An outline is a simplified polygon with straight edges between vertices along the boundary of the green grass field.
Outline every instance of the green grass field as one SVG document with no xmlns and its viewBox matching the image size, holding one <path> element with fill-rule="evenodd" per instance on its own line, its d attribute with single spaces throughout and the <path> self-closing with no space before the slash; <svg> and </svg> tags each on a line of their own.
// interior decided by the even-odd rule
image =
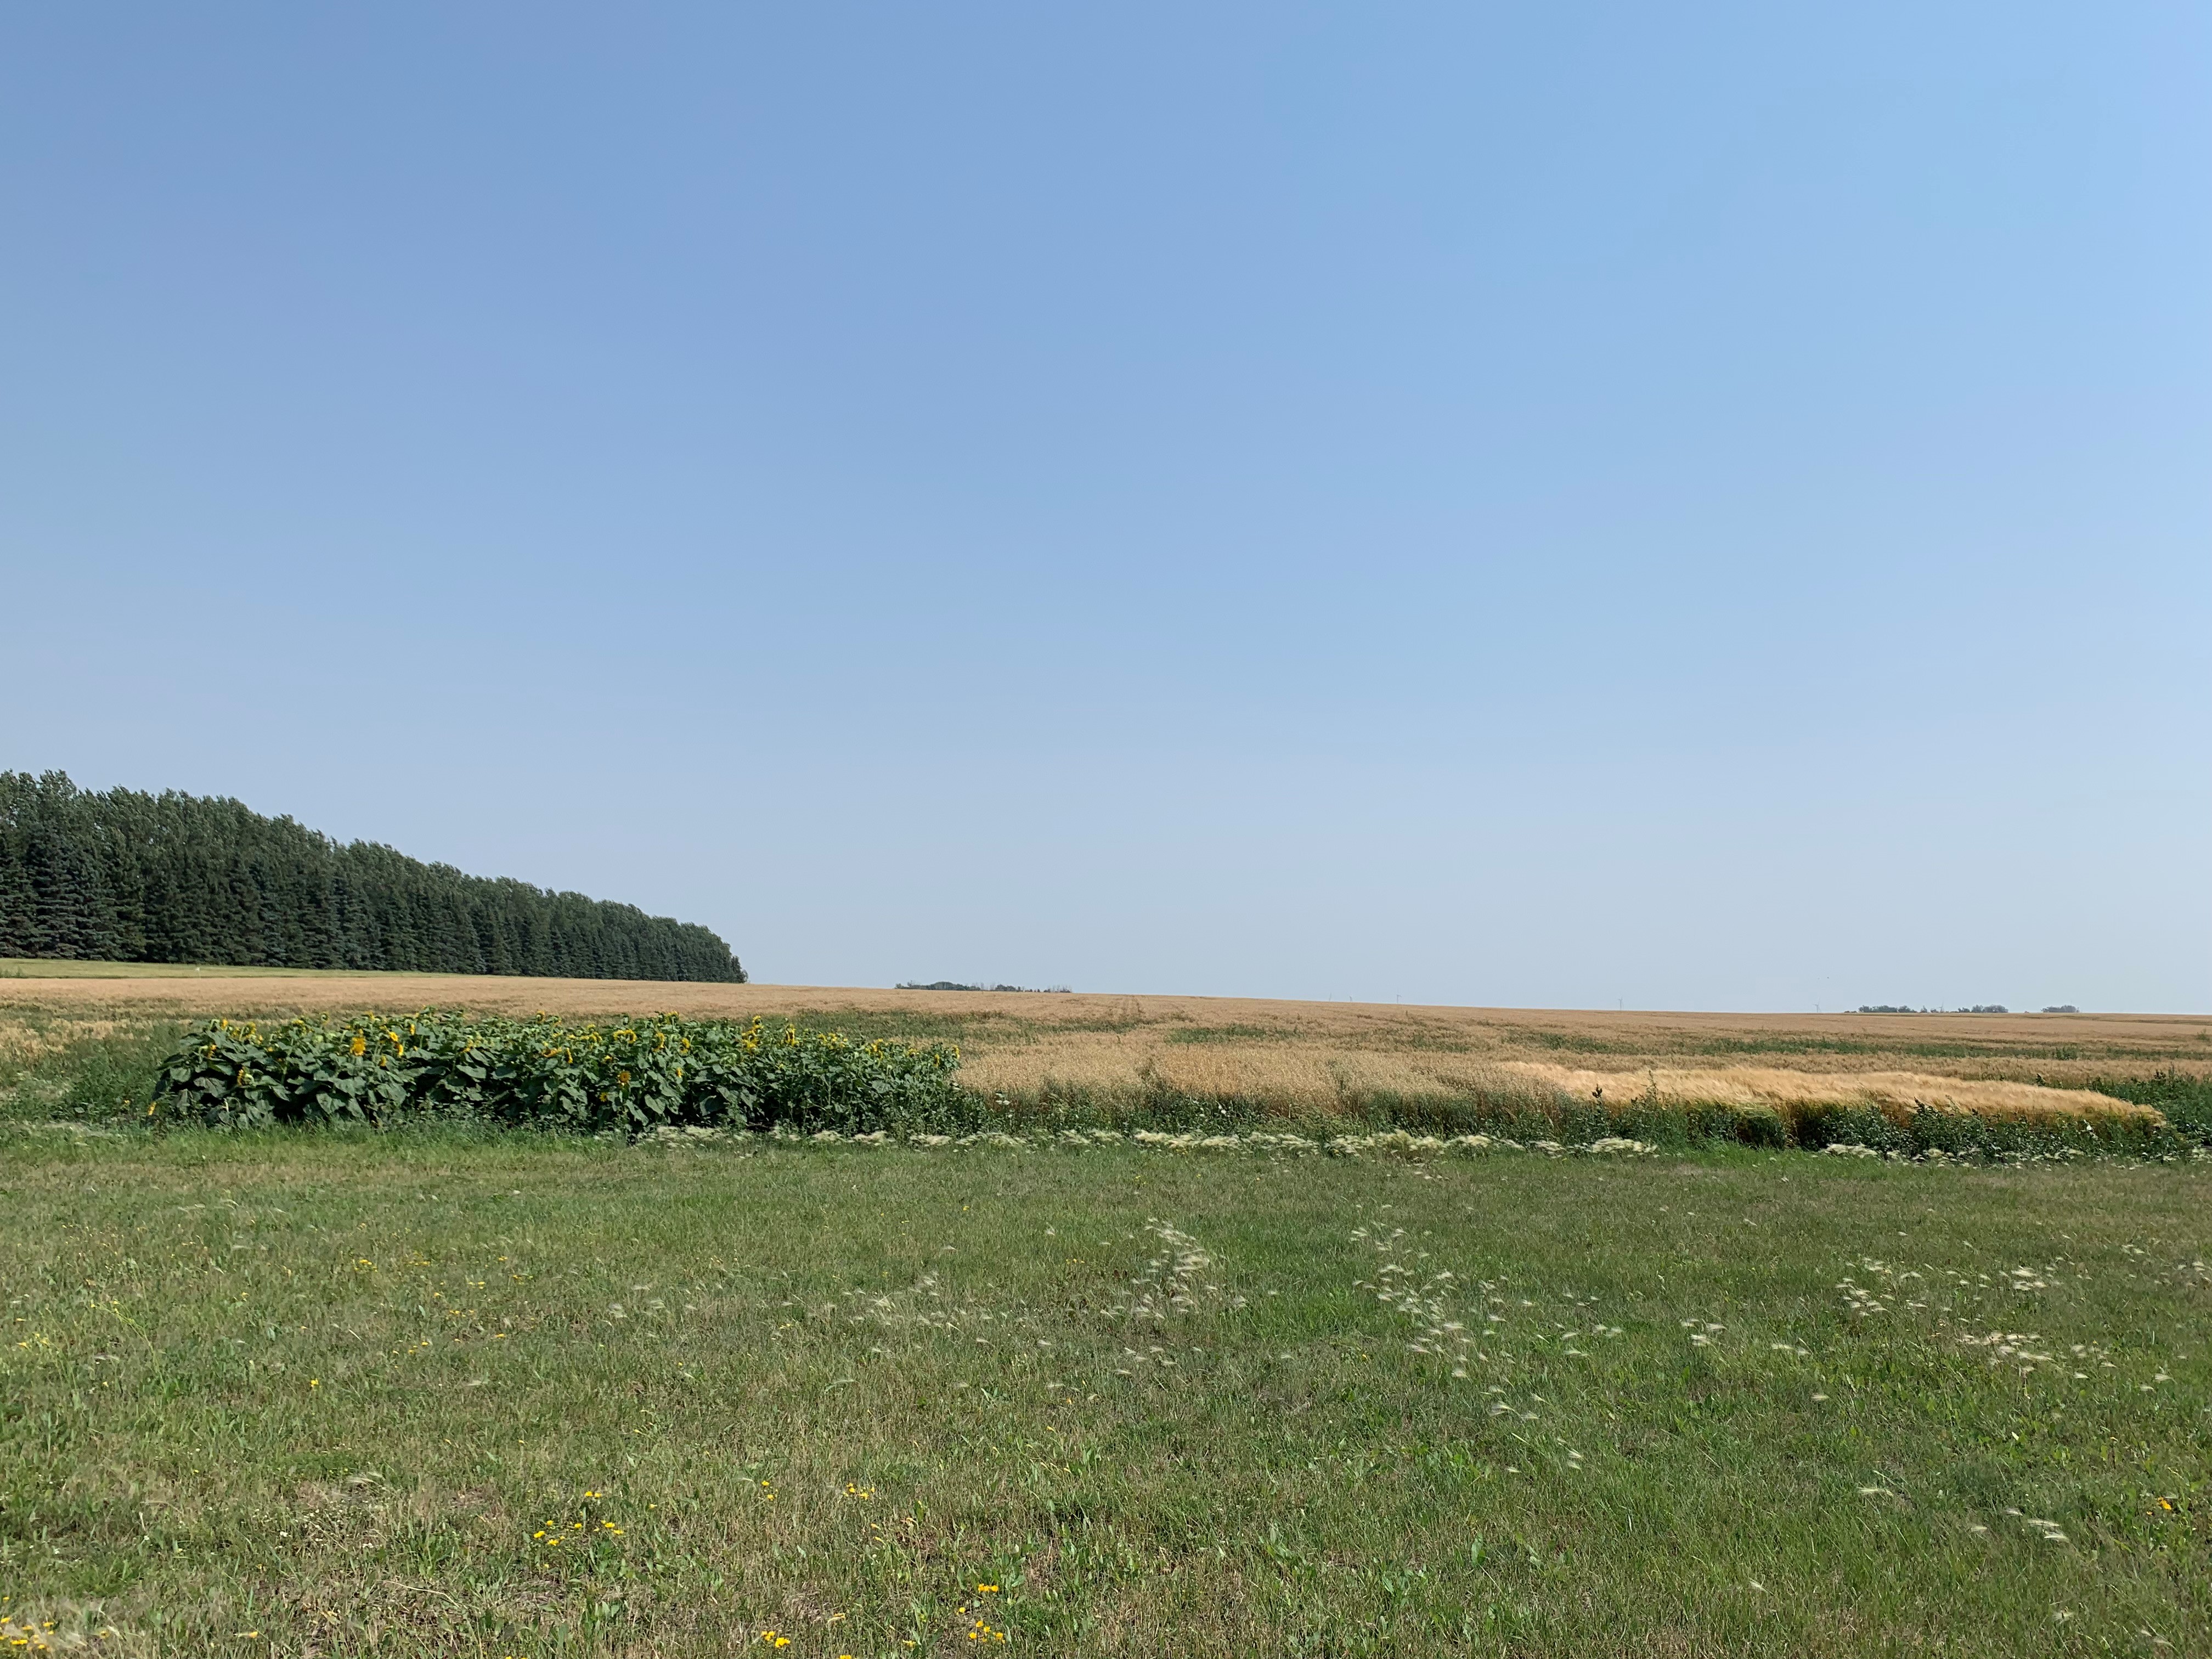
<svg viewBox="0 0 2212 1659">
<path fill-rule="evenodd" d="M 12 957 L 0 957 L 0 979 L 41 981 L 68 980 L 102 980 L 129 981 L 171 978 L 276 979 L 354 980 L 371 984 L 390 976 L 367 970 L 332 969 Z"/>
<path fill-rule="evenodd" d="M 122 1135 L 8 1128 L 0 1494 L 0 1611 L 49 1642 L 118 1653 L 581 1655 L 1243 1654 L 2202 1653 L 2212 1650 L 2209 1164 L 1936 1168 L 1738 1151 L 1642 1158 L 1328 1159 L 1112 1151 L 610 1146 L 443 1133 Z"/>
</svg>

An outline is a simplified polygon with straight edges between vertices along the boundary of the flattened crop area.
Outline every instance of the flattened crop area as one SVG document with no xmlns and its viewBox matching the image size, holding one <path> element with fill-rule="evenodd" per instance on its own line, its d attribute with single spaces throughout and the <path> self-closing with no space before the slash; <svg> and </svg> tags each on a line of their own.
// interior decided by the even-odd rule
<svg viewBox="0 0 2212 1659">
<path fill-rule="evenodd" d="M 2203 1164 L 1964 1169 L 1734 1152 L 1685 1159 L 1211 1157 L 1109 1146 L 596 1146 L 521 1138 L 185 1133 L 161 1139 L 13 1140 L 0 1362 L 0 1587 L 12 1638 L 119 1653 L 451 1654 L 1386 1653 L 2203 1652 L 2208 1641 L 2212 1174 Z"/>
</svg>

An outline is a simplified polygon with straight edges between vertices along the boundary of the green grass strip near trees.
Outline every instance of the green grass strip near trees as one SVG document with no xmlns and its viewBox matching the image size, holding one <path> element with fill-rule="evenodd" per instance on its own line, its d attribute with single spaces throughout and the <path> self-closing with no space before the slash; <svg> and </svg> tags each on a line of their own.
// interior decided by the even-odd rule
<svg viewBox="0 0 2212 1659">
<path fill-rule="evenodd" d="M 959 1051 L 951 1043 L 849 1040 L 837 1032 L 661 1015 L 624 1023 L 573 1023 L 549 1016 L 521 1019 L 428 1010 L 410 1016 L 208 1022 L 187 1036 L 160 1068 L 148 1115 L 184 1118 L 224 1128 L 280 1124 L 381 1123 L 416 1115 L 582 1133 L 612 1132 L 630 1136 L 686 1127 L 862 1133 L 892 1127 L 928 1128 L 965 1115 L 955 1079 Z"/>
<path fill-rule="evenodd" d="M 341 843 L 286 817 L 267 818 L 234 799 L 76 788 L 65 775 L 0 772 L 0 957 L 222 964 L 239 966 L 742 982 L 747 975 L 726 943 L 706 927 L 648 915 L 635 907 L 423 863 L 374 842 Z"/>
</svg>

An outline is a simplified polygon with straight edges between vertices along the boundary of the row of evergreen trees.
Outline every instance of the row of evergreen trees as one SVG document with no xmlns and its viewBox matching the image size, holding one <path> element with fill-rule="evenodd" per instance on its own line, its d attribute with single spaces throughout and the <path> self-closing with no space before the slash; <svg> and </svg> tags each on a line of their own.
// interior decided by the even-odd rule
<svg viewBox="0 0 2212 1659">
<path fill-rule="evenodd" d="M 519 880 L 479 878 L 369 842 L 339 843 L 287 817 L 268 819 L 234 799 L 76 788 L 65 775 L 0 772 L 0 957 L 741 982 L 746 975 L 726 942 L 705 927 L 647 915 L 634 907 L 539 889 Z"/>
</svg>

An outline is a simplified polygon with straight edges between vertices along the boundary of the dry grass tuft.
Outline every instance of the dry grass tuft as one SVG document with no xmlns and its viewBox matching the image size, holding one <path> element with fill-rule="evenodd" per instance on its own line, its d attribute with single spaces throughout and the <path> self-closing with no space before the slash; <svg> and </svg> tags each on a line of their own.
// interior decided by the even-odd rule
<svg viewBox="0 0 2212 1659">
<path fill-rule="evenodd" d="M 154 1659 L 160 1649 L 146 1633 L 112 1622 L 99 1603 L 60 1601 L 10 1607 L 0 1612 L 0 1652 L 25 1655 L 102 1655 L 115 1659 Z"/>
<path fill-rule="evenodd" d="M 0 1012 L 0 1066 L 27 1066 L 80 1042 L 102 1040 L 117 1035 L 125 1026 L 114 1018 L 64 1019 L 27 1018 Z"/>
</svg>

